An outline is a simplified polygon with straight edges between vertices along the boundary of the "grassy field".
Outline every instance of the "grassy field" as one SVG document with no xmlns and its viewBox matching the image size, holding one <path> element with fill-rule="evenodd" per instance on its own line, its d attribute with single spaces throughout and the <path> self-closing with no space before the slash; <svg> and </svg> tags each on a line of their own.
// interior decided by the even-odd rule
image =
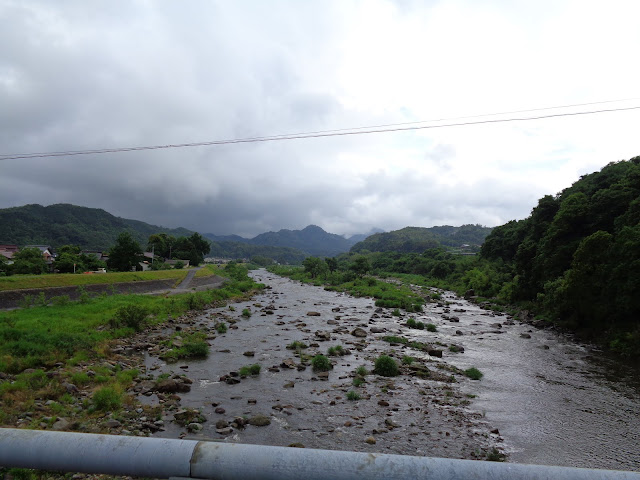
<svg viewBox="0 0 640 480">
<path fill-rule="evenodd" d="M 0 277 L 0 291 L 26 289 L 33 289 L 54 287 L 77 286 L 95 284 L 110 284 L 126 282 L 133 282 L 155 280 L 175 279 L 177 283 L 183 279 L 189 271 L 185 269 L 173 270 L 164 270 L 140 272 L 118 272 L 99 274 L 54 274 L 32 275 L 16 275 L 5 277 Z M 204 268 L 196 273 L 200 274 L 203 271 L 202 275 L 212 275 L 211 270 L 207 268 Z"/>
<path fill-rule="evenodd" d="M 146 312 L 145 322 L 161 323 L 171 316 L 177 316 L 191 309 L 199 309 L 214 302 L 242 296 L 259 286 L 246 275 L 246 269 L 236 266 L 228 270 L 216 269 L 216 273 L 231 278 L 221 288 L 168 297 L 143 295 L 104 295 L 79 302 L 67 301 L 47 306 L 37 306 L 0 313 L 0 372 L 17 373 L 26 368 L 44 367 L 68 360 L 79 352 L 92 355 L 99 354 L 103 349 L 102 345 L 112 339 L 134 334 L 134 329 L 126 326 L 114 325 L 113 320 L 119 311 L 134 306 Z"/>
</svg>

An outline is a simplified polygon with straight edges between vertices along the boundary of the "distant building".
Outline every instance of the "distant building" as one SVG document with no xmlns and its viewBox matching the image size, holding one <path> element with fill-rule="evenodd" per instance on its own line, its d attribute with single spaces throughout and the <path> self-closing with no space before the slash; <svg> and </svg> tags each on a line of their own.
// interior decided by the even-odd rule
<svg viewBox="0 0 640 480">
<path fill-rule="evenodd" d="M 12 259 L 15 253 L 19 252 L 19 248 L 17 245 L 9 244 L 0 244 L 0 255 L 1 255 L 6 258 L 9 264 L 10 264 L 14 263 Z"/>
<path fill-rule="evenodd" d="M 108 260 L 108 256 L 103 253 L 104 252 L 98 251 L 84 250 L 80 253 L 88 256 L 92 256 L 96 258 L 96 259 L 100 261 L 105 262 Z"/>
<path fill-rule="evenodd" d="M 52 246 L 44 245 L 28 245 L 23 248 L 35 248 L 39 249 L 42 253 L 42 255 L 46 263 L 50 265 L 55 259 L 55 256 L 51 247 Z"/>
</svg>

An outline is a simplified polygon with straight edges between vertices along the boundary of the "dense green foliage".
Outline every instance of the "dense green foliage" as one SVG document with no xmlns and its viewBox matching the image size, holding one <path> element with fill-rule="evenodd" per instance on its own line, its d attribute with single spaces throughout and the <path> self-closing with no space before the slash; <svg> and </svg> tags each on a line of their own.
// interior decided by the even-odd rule
<svg viewBox="0 0 640 480">
<path fill-rule="evenodd" d="M 210 242 L 198 233 L 194 233 L 188 237 L 182 236 L 176 238 L 165 233 L 157 233 L 152 235 L 148 238 L 146 251 L 154 253 L 154 255 L 169 259 L 189 260 L 192 266 L 198 265 L 204 261 L 204 256 L 210 252 Z M 173 268 L 182 268 L 185 264 L 176 264 Z"/>
<path fill-rule="evenodd" d="M 137 241 L 133 238 L 129 232 L 122 232 L 117 238 L 115 243 L 109 251 L 109 258 L 107 262 L 109 269 L 124 272 L 135 270 L 142 259 L 142 249 Z"/>
<path fill-rule="evenodd" d="M 358 243 L 351 248 L 351 253 L 378 252 L 387 252 L 391 251 L 403 253 L 421 253 L 428 249 L 442 247 L 458 248 L 464 244 L 477 247 L 482 244 L 486 236 L 490 233 L 492 229 L 478 225 L 464 225 L 460 227 L 442 226 L 428 228 L 416 227 L 407 227 L 395 231 L 375 234 Z"/>
<path fill-rule="evenodd" d="M 47 206 L 33 204 L 20 207 L 0 209 L 0 242 L 22 246 L 31 244 L 50 245 L 54 248 L 69 244 L 78 245 L 83 249 L 92 250 L 106 250 L 115 243 L 117 236 L 124 231 L 128 231 L 136 241 L 143 244 L 151 234 L 161 231 L 177 236 L 190 236 L 193 232 L 182 228 L 176 229 L 169 229 L 148 224 L 144 222 L 116 217 L 103 210 L 66 204 L 58 204 Z"/>
<path fill-rule="evenodd" d="M 397 364 L 394 359 L 386 355 L 381 355 L 375 360 L 375 364 L 374 373 L 383 376 L 391 377 L 392 376 L 397 376 L 399 373 L 399 369 Z"/>
<path fill-rule="evenodd" d="M 482 257 L 501 262 L 513 268 L 514 279 L 510 287 L 510 300 L 534 302 L 536 308 L 573 329 L 601 338 L 604 331 L 614 349 L 627 354 L 640 354 L 640 199 L 640 156 L 630 160 L 611 163 L 598 172 L 586 175 L 555 197 L 544 196 L 527 219 L 496 228 L 482 248 Z"/>
<path fill-rule="evenodd" d="M 49 269 L 43 257 L 40 249 L 32 247 L 33 248 L 23 248 L 13 256 L 13 264 L 8 272 L 19 274 L 40 274 L 44 273 Z"/>
<path fill-rule="evenodd" d="M 311 361 L 312 367 L 314 371 L 330 371 L 333 367 L 330 361 L 326 356 L 320 354 L 313 357 Z"/>
<path fill-rule="evenodd" d="M 625 355 L 640 356 L 640 156 L 627 161 L 611 163 L 598 172 L 587 175 L 559 194 L 541 198 L 529 217 L 523 220 L 510 222 L 493 230 L 484 243 L 478 256 L 459 255 L 442 247 L 419 249 L 435 245 L 433 240 L 441 227 L 424 232 L 413 227 L 388 234 L 376 234 L 336 259 L 337 266 L 334 272 L 321 268 L 318 262 L 305 261 L 307 265 L 317 264 L 319 269 L 312 281 L 356 294 L 375 296 L 378 305 L 396 307 L 383 299 L 385 288 L 370 277 L 358 278 L 354 269 L 356 262 L 368 261 L 371 274 L 381 277 L 393 277 L 405 283 L 446 289 L 490 300 L 498 309 L 525 310 L 535 313 L 537 317 L 571 329 L 591 339 L 606 343 L 612 350 Z M 305 273 L 301 271 L 292 275 L 304 280 Z M 434 300 L 438 294 L 424 292 Z M 312 273 L 307 269 L 307 279 Z"/>
<path fill-rule="evenodd" d="M 80 247 L 75 245 L 64 245 L 57 250 L 57 256 L 54 263 L 55 270 L 60 273 L 69 273 L 89 271 L 94 271 L 106 267 L 106 263 L 101 261 L 95 256 L 82 253 Z"/>
</svg>

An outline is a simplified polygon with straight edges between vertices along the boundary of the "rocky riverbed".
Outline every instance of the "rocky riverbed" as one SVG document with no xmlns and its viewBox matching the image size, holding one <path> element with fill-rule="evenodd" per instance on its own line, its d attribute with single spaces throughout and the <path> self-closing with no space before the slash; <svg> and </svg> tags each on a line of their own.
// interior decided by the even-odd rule
<svg viewBox="0 0 640 480">
<path fill-rule="evenodd" d="M 356 298 L 274 276 L 261 271 L 256 278 L 269 286 L 264 293 L 248 301 L 179 318 L 169 324 L 123 343 L 115 352 L 131 360 L 144 353 L 144 374 L 130 391 L 145 405 L 137 410 L 140 418 L 132 422 L 113 420 L 109 425 L 112 433 L 152 434 L 157 436 L 208 439 L 219 441 L 477 459 L 501 458 L 502 439 L 497 429 L 486 422 L 481 413 L 472 408 L 471 381 L 445 359 L 452 354 L 450 344 L 441 342 L 437 333 L 406 327 L 408 316 L 394 317 L 391 310 L 375 308 L 372 299 Z M 207 359 L 167 363 L 160 359 L 167 350 L 180 347 L 184 336 L 194 331 L 206 332 L 211 351 Z M 372 373 L 375 358 L 382 354 L 391 355 L 401 367 L 399 376 L 385 377 Z M 330 347 L 336 347 L 337 354 L 329 357 L 333 367 L 329 372 L 315 372 L 308 361 L 316 354 L 326 354 Z M 453 326 L 455 321 L 418 314 L 411 318 Z M 240 375 L 241 368 L 254 364 L 262 366 L 259 375 Z M 413 345 L 383 341 L 385 336 L 398 336 L 414 341 Z M 222 322 L 229 326 L 226 333 L 219 333 L 215 327 Z M 288 348 L 294 341 L 308 345 L 303 349 Z M 363 376 L 357 375 L 356 369 L 363 366 L 369 373 Z M 452 313 L 446 305 L 440 304 L 443 316 Z M 465 349 L 457 341 L 458 353 Z"/>
<path fill-rule="evenodd" d="M 258 271 L 251 274 L 269 287 L 258 296 L 223 307 L 188 314 L 115 345 L 103 367 L 114 369 L 140 369 L 120 413 L 107 412 L 82 423 L 66 417 L 41 427 L 81 431 L 203 439 L 214 441 L 476 459 L 503 459 L 514 462 L 630 470 L 640 469 L 640 406 L 637 373 L 558 333 L 488 311 L 446 292 L 441 303 L 426 304 L 424 313 L 396 316 L 388 309 L 377 309 L 371 299 L 355 298 Z M 209 346 L 208 358 L 170 363 L 163 360 L 171 350 L 182 347 L 192 331 L 206 335 Z M 401 367 L 399 377 L 386 377 L 372 373 L 375 359 L 383 353 L 393 357 Z M 309 360 L 318 353 L 326 354 L 332 346 L 335 355 L 328 357 L 334 367 L 328 372 L 313 371 Z M 470 380 L 461 372 L 474 365 L 485 374 L 481 381 Z M 80 405 L 92 392 L 69 385 L 70 392 Z M 410 319 L 435 326 L 435 331 L 410 327 Z M 258 364 L 260 373 L 242 372 L 242 367 Z M 17 423 L 33 422 L 29 411 Z M 296 341 L 308 348 L 291 348 Z M 369 372 L 357 374 L 359 366 Z M 391 343 L 383 338 L 395 336 Z"/>
</svg>

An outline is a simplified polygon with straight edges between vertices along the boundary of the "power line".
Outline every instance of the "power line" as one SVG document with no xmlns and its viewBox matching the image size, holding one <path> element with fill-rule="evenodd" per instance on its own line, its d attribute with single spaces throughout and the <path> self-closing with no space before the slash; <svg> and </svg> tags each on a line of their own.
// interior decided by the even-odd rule
<svg viewBox="0 0 640 480">
<path fill-rule="evenodd" d="M 10 154 L 0 155 L 0 160 L 6 160 L 36 158 L 48 158 L 55 157 L 113 153 L 207 146 L 289 140 L 370 134 L 420 130 L 486 124 L 528 121 L 569 116 L 577 116 L 640 109 L 640 106 L 585 111 L 557 113 L 530 117 L 515 117 L 503 119 L 491 119 L 433 125 L 415 125 L 418 124 L 445 120 L 435 120 L 419 122 L 410 122 L 399 124 L 391 124 L 379 126 L 359 127 L 347 129 L 321 131 L 260 137 L 239 138 L 190 143 L 144 146 L 111 148 L 57 152 L 50 152 L 19 154 Z M 547 107 L 539 109 L 523 110 L 509 113 L 520 113 L 578 106 L 590 104 L 579 104 L 562 107 Z M 486 114 L 474 116 L 457 118 L 473 118 L 497 115 L 501 114 Z M 604 102 L 592 102 L 591 104 L 611 103 L 617 101 L 606 101 Z"/>
</svg>

